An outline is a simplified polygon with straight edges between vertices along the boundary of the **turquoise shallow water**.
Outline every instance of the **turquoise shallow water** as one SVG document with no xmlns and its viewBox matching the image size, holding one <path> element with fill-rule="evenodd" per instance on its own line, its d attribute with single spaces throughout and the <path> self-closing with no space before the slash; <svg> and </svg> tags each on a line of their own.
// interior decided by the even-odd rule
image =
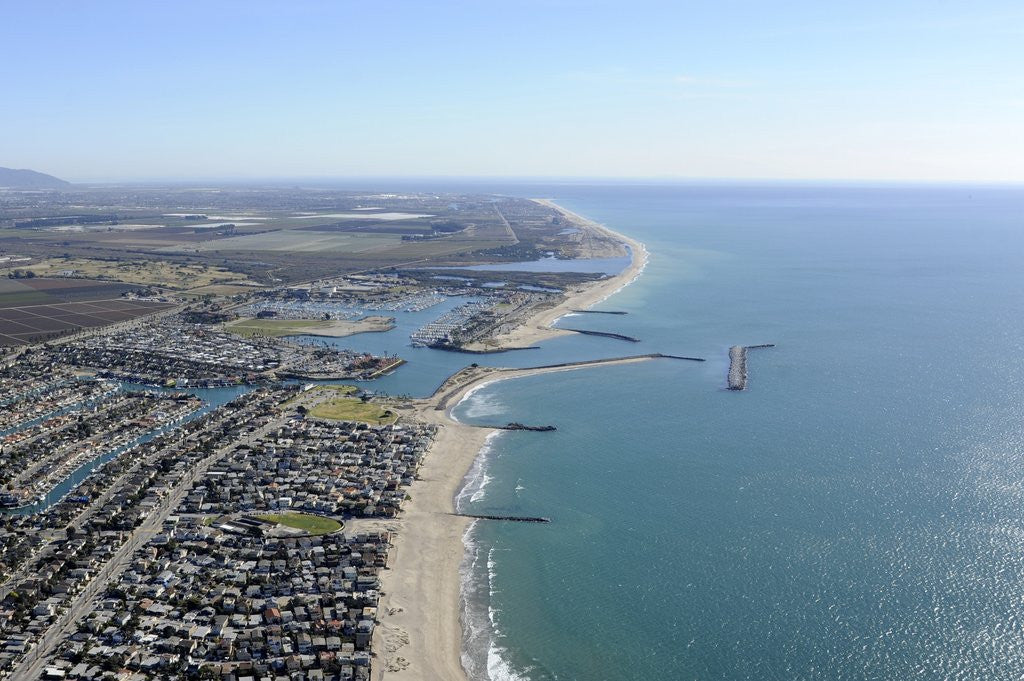
<svg viewBox="0 0 1024 681">
<path fill-rule="evenodd" d="M 630 315 L 572 317 L 571 326 L 622 332 L 644 340 L 636 346 L 601 340 L 600 348 L 706 356 L 707 364 L 661 361 L 505 381 L 478 391 L 456 410 L 464 421 L 554 423 L 557 433 L 504 433 L 494 440 L 459 501 L 467 510 L 550 516 L 551 525 L 483 523 L 473 529 L 466 567 L 469 644 L 467 660 L 473 678 L 588 679 L 973 679 L 1018 678 L 1024 673 L 1024 498 L 1021 346 L 1024 298 L 1024 190 L 974 187 L 563 187 L 522 192 L 556 197 L 563 205 L 645 241 L 653 256 L 643 277 L 605 304 Z M 777 348 L 750 352 L 750 390 L 739 394 L 724 390 L 728 345 L 777 342 Z M 543 353 L 571 355 L 582 338 L 573 340 Z"/>
</svg>

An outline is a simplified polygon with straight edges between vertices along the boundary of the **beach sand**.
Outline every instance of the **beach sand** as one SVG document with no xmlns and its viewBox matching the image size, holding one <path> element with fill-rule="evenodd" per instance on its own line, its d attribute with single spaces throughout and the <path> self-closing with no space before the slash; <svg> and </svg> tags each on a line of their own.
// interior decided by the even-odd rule
<svg viewBox="0 0 1024 681">
<path fill-rule="evenodd" d="M 373 678 L 415 681 L 466 680 L 461 661 L 462 647 L 460 566 L 464 555 L 463 538 L 471 520 L 453 515 L 455 496 L 492 429 L 465 425 L 451 419 L 450 412 L 472 389 L 494 381 L 548 372 L 574 370 L 601 364 L 578 366 L 512 370 L 478 370 L 454 375 L 432 398 L 416 401 L 416 419 L 440 425 L 438 435 L 420 469 L 419 478 L 409 487 L 410 500 L 405 503 L 400 519 L 387 521 L 387 527 L 393 531 L 393 548 L 389 558 L 389 569 L 382 574 L 382 597 L 378 611 L 380 620 L 372 641 L 375 654 Z M 562 303 L 529 317 L 521 326 L 496 340 L 503 346 L 528 345 L 566 332 L 550 327 L 555 320 L 575 309 L 585 309 L 599 303 L 636 278 L 647 261 L 647 251 L 642 244 L 545 201 L 539 201 L 561 211 L 579 228 L 597 231 L 604 240 L 611 237 L 629 245 L 632 255 L 630 266 L 616 276 L 570 291 Z M 642 361 L 642 359 L 614 360 L 608 363 Z"/>
<path fill-rule="evenodd" d="M 560 207 L 548 200 L 534 199 L 539 203 L 558 210 L 580 230 L 599 233 L 605 239 L 612 238 L 629 246 L 631 257 L 630 265 L 619 274 L 600 281 L 580 285 L 567 292 L 566 298 L 556 305 L 533 314 L 510 332 L 496 336 L 483 342 L 467 345 L 468 350 L 496 350 L 505 348 L 528 347 L 546 339 L 573 332 L 555 328 L 551 325 L 559 318 L 579 309 L 588 309 L 601 302 L 635 279 L 646 265 L 648 254 L 644 244 Z"/>
</svg>

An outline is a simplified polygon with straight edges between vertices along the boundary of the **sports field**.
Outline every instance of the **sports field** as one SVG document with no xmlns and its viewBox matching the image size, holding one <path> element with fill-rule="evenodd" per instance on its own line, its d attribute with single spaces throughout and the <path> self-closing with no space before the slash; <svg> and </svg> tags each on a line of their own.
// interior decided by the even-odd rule
<svg viewBox="0 0 1024 681">
<path fill-rule="evenodd" d="M 376 425 L 382 425 L 394 423 L 398 416 L 391 411 L 373 403 L 365 403 L 359 399 L 351 398 L 336 398 L 314 406 L 309 412 L 312 417 L 332 420 L 351 421 L 363 422 Z"/>
<path fill-rule="evenodd" d="M 285 513 L 283 514 L 269 514 L 255 516 L 259 519 L 270 523 L 274 523 L 304 531 L 311 535 L 318 535 L 327 534 L 338 530 L 342 527 L 341 523 L 330 518 L 300 513 Z"/>
</svg>

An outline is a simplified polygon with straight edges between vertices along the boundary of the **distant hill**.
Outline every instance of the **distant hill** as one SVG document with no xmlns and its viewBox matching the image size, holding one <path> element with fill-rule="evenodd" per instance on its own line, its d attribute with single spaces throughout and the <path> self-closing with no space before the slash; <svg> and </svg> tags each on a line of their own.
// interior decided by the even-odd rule
<svg viewBox="0 0 1024 681">
<path fill-rule="evenodd" d="M 0 187 L 19 189 L 53 189 L 69 187 L 70 183 L 50 175 L 26 169 L 13 169 L 0 167 Z"/>
</svg>

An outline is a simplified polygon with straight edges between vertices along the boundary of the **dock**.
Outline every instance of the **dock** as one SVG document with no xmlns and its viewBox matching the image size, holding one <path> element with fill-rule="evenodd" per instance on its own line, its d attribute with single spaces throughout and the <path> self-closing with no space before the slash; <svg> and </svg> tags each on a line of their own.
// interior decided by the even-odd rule
<svg viewBox="0 0 1024 681">
<path fill-rule="evenodd" d="M 550 523 L 551 519 L 544 517 L 516 516 L 506 515 L 491 515 L 473 514 L 455 513 L 454 515 L 474 519 L 505 521 L 516 522 L 539 523 Z"/>
<path fill-rule="evenodd" d="M 730 365 L 728 373 L 728 390 L 740 391 L 745 390 L 747 385 L 747 351 L 751 349 L 767 348 L 776 347 L 773 343 L 744 346 L 732 346 L 729 350 Z"/>
</svg>

